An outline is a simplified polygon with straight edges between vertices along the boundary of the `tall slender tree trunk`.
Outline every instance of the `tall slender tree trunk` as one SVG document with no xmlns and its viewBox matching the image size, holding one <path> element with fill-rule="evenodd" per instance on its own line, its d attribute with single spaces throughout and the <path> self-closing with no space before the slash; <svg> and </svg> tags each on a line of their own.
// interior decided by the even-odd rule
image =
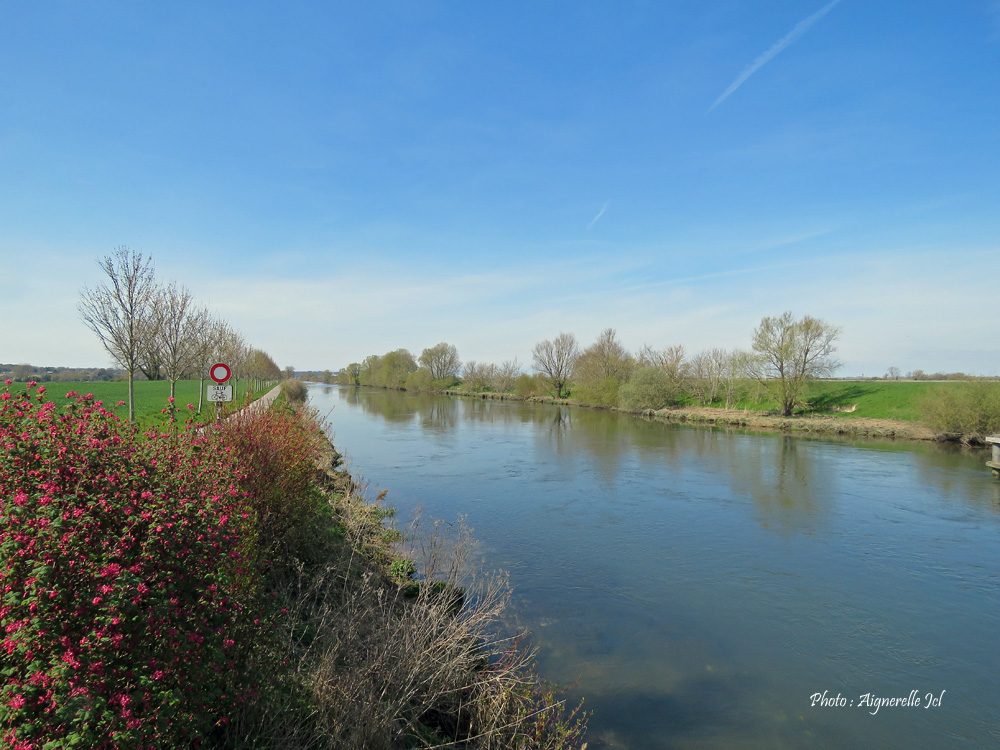
<svg viewBox="0 0 1000 750">
<path fill-rule="evenodd" d="M 128 397 L 129 419 L 130 422 L 135 422 L 134 390 L 134 372 L 129 369 L 128 376 Z"/>
</svg>

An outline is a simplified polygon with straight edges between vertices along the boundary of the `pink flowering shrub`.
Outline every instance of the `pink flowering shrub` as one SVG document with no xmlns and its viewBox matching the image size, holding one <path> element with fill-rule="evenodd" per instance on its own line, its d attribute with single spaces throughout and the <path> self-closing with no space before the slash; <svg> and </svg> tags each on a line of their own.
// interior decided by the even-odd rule
<svg viewBox="0 0 1000 750">
<path fill-rule="evenodd" d="M 259 547 L 266 549 L 284 533 L 316 511 L 316 497 L 310 490 L 316 470 L 316 457 L 325 440 L 319 419 L 315 413 L 304 408 L 296 410 L 286 407 L 258 411 L 247 409 L 226 419 L 220 427 L 220 438 L 230 448 L 240 468 L 239 486 L 247 493 L 248 503 L 259 532 Z"/>
<path fill-rule="evenodd" d="M 10 393 L 10 381 L 0 394 L 0 653 L 0 745 L 25 750 L 49 748 L 175 748 L 196 746 L 254 691 L 250 650 L 266 633 L 263 600 L 252 581 L 258 580 L 254 522 L 235 455 L 218 433 L 140 434 L 92 399 L 69 394 L 65 407 L 44 401 L 41 389 Z"/>
</svg>

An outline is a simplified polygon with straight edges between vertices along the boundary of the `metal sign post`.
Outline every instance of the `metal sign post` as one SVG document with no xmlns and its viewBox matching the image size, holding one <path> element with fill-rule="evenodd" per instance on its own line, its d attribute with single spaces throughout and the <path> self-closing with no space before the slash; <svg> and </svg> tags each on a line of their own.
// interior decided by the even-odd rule
<svg viewBox="0 0 1000 750">
<path fill-rule="evenodd" d="M 233 386 L 224 384 L 231 378 L 231 368 L 227 365 L 223 363 L 216 363 L 211 366 L 209 373 L 211 378 L 216 384 L 207 386 L 208 391 L 207 396 L 207 400 L 216 402 L 217 406 L 217 425 L 221 423 L 222 402 L 233 401 Z"/>
</svg>

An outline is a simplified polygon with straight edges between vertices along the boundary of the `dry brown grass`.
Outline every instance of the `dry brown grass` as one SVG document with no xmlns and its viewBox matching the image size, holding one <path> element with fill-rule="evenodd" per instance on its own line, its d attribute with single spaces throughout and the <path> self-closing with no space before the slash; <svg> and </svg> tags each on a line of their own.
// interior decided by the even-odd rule
<svg viewBox="0 0 1000 750">
<path fill-rule="evenodd" d="M 322 531 L 298 531 L 315 553 L 304 559 L 288 560 L 275 575 L 288 615 L 281 620 L 279 645 L 288 673 L 229 730 L 227 746 L 291 750 L 334 749 L 461 748 L 489 750 L 579 748 L 587 718 L 578 707 L 570 711 L 532 670 L 532 651 L 523 647 L 521 639 L 499 631 L 499 622 L 512 594 L 504 573 L 482 575 L 471 566 L 474 543 L 464 523 L 412 524 L 402 545 L 385 528 L 384 492 L 373 505 L 364 501 L 359 487 L 342 474 L 339 493 L 331 494 L 331 521 L 335 519 L 339 540 L 320 542 Z M 400 584 L 386 573 L 391 559 L 413 559 L 421 579 Z"/>
</svg>

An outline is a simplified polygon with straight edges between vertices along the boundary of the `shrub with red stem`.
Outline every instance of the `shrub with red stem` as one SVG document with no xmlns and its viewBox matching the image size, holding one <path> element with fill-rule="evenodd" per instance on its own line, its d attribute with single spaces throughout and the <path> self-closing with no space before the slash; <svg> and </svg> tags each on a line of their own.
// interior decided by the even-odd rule
<svg viewBox="0 0 1000 750">
<path fill-rule="evenodd" d="M 247 504 L 256 522 L 259 535 L 257 542 L 260 549 L 267 549 L 288 530 L 316 512 L 315 496 L 310 490 L 316 470 L 316 457 L 325 440 L 320 421 L 314 411 L 302 406 L 295 410 L 286 407 L 263 410 L 246 409 L 226 419 L 219 428 L 218 435 L 222 442 L 230 448 L 240 468 L 238 484 L 247 495 Z"/>
</svg>

